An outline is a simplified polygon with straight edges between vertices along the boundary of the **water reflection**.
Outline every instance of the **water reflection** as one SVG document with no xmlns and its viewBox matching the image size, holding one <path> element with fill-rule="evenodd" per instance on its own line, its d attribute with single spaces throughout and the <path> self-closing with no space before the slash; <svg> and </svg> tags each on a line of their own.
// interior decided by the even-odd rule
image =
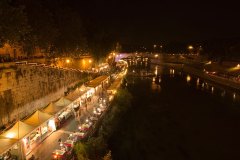
<svg viewBox="0 0 240 160">
<path fill-rule="evenodd" d="M 186 79 L 188 83 L 189 81 L 190 83 L 191 78 L 190 75 L 187 75 Z"/>
<path fill-rule="evenodd" d="M 158 73 L 158 66 L 156 66 L 155 69 L 155 74 L 157 77 Z"/>
<path fill-rule="evenodd" d="M 154 84 L 155 80 L 155 77 L 153 77 L 152 81 Z"/>
<path fill-rule="evenodd" d="M 197 78 L 197 88 L 199 86 L 200 80 L 201 79 Z"/>
<path fill-rule="evenodd" d="M 214 87 L 212 85 L 211 90 L 212 94 L 214 91 Z"/>
<path fill-rule="evenodd" d="M 174 69 L 170 69 L 170 77 L 174 77 L 175 71 Z"/>
<path fill-rule="evenodd" d="M 233 100 L 237 99 L 236 98 L 236 93 L 233 93 Z"/>
<path fill-rule="evenodd" d="M 161 77 L 159 77 L 159 83 L 161 83 Z"/>
<path fill-rule="evenodd" d="M 237 93 L 235 96 L 233 91 L 225 89 L 226 95 L 225 97 L 221 97 L 222 87 L 212 82 L 204 82 L 206 81 L 189 74 L 191 80 L 187 83 L 186 81 L 187 75 L 183 73 L 183 76 L 179 76 L 176 73 L 174 78 L 170 78 L 170 73 L 168 68 L 164 74 L 158 74 L 162 77 L 148 77 L 128 87 L 129 90 L 134 98 L 133 104 L 120 123 L 110 142 L 115 155 L 116 159 L 127 159 L 130 157 L 134 157 L 131 159 L 139 159 L 139 152 L 142 151 L 144 144 L 151 142 L 151 145 L 146 146 L 143 151 L 147 153 L 146 155 L 155 155 L 159 149 L 158 146 L 162 145 L 165 148 L 177 148 L 173 152 L 179 152 L 178 148 L 171 146 L 174 144 L 182 142 L 182 137 L 187 138 L 186 141 L 190 143 L 193 139 L 193 137 L 188 135 L 195 135 L 198 130 L 197 138 L 199 138 L 201 142 L 201 147 L 209 147 L 203 157 L 192 157 L 189 159 L 203 159 L 209 155 L 209 150 L 215 149 L 214 153 L 219 154 L 229 148 L 230 141 L 240 138 L 238 132 L 239 112 L 233 108 L 239 106 L 238 102 L 233 101 L 233 97 L 238 98 Z M 199 145 L 194 146 L 189 143 L 191 145 L 184 145 L 187 151 L 192 151 L 196 153 L 199 151 Z M 160 159 L 162 153 L 150 159 Z M 170 134 L 173 133 L 181 133 L 181 136 L 177 136 Z M 196 83 L 200 89 L 202 85 L 204 87 L 200 90 L 196 90 Z M 162 80 L 161 85 L 156 84 L 161 78 Z M 229 150 L 236 148 L 236 145 L 232 145 Z M 129 150 L 120 146 L 127 145 Z M 144 143 L 140 137 L 146 137 Z M 222 137 L 229 138 L 223 141 L 222 142 Z M 178 157 L 172 157 L 169 159 L 179 159 Z M 135 153 L 131 148 L 136 147 Z M 136 135 L 138 132 L 139 136 L 128 136 L 131 135 Z M 218 141 L 217 148 L 211 146 L 215 146 Z M 181 159 L 187 159 L 184 155 Z M 209 87 L 207 91 L 205 85 Z M 213 90 L 213 94 L 211 94 L 212 88 Z M 208 136 L 210 132 L 212 136 Z M 153 73 L 155 68 L 152 68 Z M 137 142 L 141 145 L 136 145 Z M 221 151 L 218 149 L 222 147 Z M 210 155 L 213 157 L 217 155 Z M 154 78 L 154 84 L 152 82 Z"/>
<path fill-rule="evenodd" d="M 209 82 L 202 79 L 189 74 L 183 74 L 183 78 L 184 76 L 187 82 L 191 87 L 195 87 L 197 89 L 201 89 L 201 91 L 208 93 L 210 93 L 215 96 L 218 96 L 222 98 L 227 99 L 234 103 L 234 104 L 239 102 L 240 100 L 240 98 L 239 93 L 236 92 L 232 89 L 228 89 L 223 86 L 217 84 L 213 82 Z"/>
<path fill-rule="evenodd" d="M 221 96 L 224 97 L 226 93 L 225 89 L 223 92 L 222 90 Z"/>
<path fill-rule="evenodd" d="M 159 76 L 155 76 L 157 77 L 153 77 L 152 82 L 152 83 L 151 87 L 153 91 L 155 91 L 160 92 L 161 88 L 160 84 L 161 80 L 161 77 Z"/>
</svg>

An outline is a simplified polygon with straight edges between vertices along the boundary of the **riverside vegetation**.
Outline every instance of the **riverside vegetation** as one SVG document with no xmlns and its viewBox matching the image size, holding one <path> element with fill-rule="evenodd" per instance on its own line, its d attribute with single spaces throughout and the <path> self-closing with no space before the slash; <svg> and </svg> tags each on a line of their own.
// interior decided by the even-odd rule
<svg viewBox="0 0 240 160">
<path fill-rule="evenodd" d="M 132 96 L 126 89 L 120 89 L 115 96 L 115 97 L 112 103 L 109 107 L 110 107 L 104 117 L 102 121 L 102 123 L 98 130 L 94 136 L 89 138 L 88 141 L 84 142 L 80 142 L 75 145 L 75 153 L 78 160 L 93 160 L 91 159 L 98 160 L 111 160 L 111 151 L 110 151 L 108 146 L 108 142 L 111 136 L 120 122 L 121 119 L 131 106 Z"/>
</svg>

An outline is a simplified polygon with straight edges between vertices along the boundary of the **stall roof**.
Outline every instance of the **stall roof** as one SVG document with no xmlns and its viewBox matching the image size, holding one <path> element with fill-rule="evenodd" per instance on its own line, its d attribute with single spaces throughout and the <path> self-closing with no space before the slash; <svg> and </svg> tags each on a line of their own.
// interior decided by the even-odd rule
<svg viewBox="0 0 240 160">
<path fill-rule="evenodd" d="M 121 85 L 122 77 L 120 77 L 116 79 L 113 83 L 107 90 L 115 90 Z"/>
<path fill-rule="evenodd" d="M 102 75 L 104 76 L 100 76 L 92 80 L 86 84 L 88 87 L 93 87 L 94 88 L 98 86 L 105 80 L 110 77 L 108 76 Z"/>
<path fill-rule="evenodd" d="M 51 103 L 46 106 L 46 107 L 41 110 L 42 112 L 47 113 L 51 115 L 54 115 L 58 112 L 64 108 L 60 106 L 55 106 L 51 101 Z"/>
<path fill-rule="evenodd" d="M 63 107 L 67 106 L 72 103 L 72 101 L 64 97 L 61 98 L 53 104 L 56 106 L 58 106 L 61 107 L 59 106 Z"/>
<path fill-rule="evenodd" d="M 29 117 L 23 121 L 25 123 L 36 127 L 40 125 L 45 122 L 53 116 L 46 113 L 40 112 L 42 111 L 37 110 L 36 112 Z"/>
<path fill-rule="evenodd" d="M 66 98 L 72 100 L 70 101 L 74 101 L 81 96 L 86 93 L 89 89 L 88 87 L 83 86 L 79 88 L 70 93 L 70 94 L 66 96 Z"/>
<path fill-rule="evenodd" d="M 32 126 L 23 122 L 19 121 L 14 124 L 16 125 L 13 125 L 13 127 L 0 135 L 0 137 L 4 137 L 6 138 L 19 140 L 21 139 L 31 132 L 36 128 Z"/>
<path fill-rule="evenodd" d="M 12 147 L 17 141 L 16 139 L 10 139 L 2 137 L 2 139 L 0 136 L 0 154 L 2 154 Z"/>
</svg>

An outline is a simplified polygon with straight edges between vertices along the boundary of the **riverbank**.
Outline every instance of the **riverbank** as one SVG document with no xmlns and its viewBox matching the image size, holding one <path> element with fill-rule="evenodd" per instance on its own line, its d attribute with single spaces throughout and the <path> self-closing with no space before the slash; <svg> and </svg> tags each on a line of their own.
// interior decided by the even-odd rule
<svg viewBox="0 0 240 160">
<path fill-rule="evenodd" d="M 240 83 L 238 83 L 229 79 L 221 77 L 208 74 L 200 70 L 187 65 L 183 65 L 182 70 L 183 71 L 187 73 L 192 74 L 206 80 L 222 85 L 237 91 L 240 92 Z"/>
<path fill-rule="evenodd" d="M 213 74 L 209 74 L 209 73 L 205 71 L 204 73 L 204 69 L 201 66 L 197 67 L 196 67 L 193 65 L 186 64 L 180 63 L 182 64 L 176 63 L 162 63 L 160 64 L 153 64 L 155 65 L 166 66 L 170 68 L 174 68 L 181 71 L 185 72 L 206 80 L 223 86 L 227 87 L 227 88 L 235 90 L 236 92 L 240 92 L 240 82 L 235 81 L 229 78 L 224 78 L 226 77 L 218 76 Z"/>
<path fill-rule="evenodd" d="M 114 88 L 116 91 L 115 95 L 113 95 L 112 101 L 110 101 L 109 105 L 106 110 L 96 124 L 93 131 L 86 141 L 79 142 L 75 147 L 76 156 L 80 159 L 93 159 L 98 160 L 103 159 L 104 155 L 105 156 L 111 157 L 111 150 L 110 152 L 107 144 L 108 144 L 109 137 L 111 136 L 115 129 L 114 129 L 118 124 L 122 116 L 127 110 L 131 105 L 131 96 L 128 91 L 124 89 L 120 89 L 120 87 L 121 81 L 117 79 L 113 82 L 117 82 L 118 84 L 113 83 L 110 87 L 108 87 L 112 90 L 113 90 L 112 86 L 116 86 L 116 88 Z M 123 80 L 125 74 L 124 73 L 120 73 L 118 77 Z"/>
</svg>

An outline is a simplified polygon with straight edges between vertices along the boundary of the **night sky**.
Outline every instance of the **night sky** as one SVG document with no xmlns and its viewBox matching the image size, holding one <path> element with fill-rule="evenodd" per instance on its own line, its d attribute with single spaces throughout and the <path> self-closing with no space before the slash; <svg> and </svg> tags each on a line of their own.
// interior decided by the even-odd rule
<svg viewBox="0 0 240 160">
<path fill-rule="evenodd" d="M 152 0 L 139 1 L 133 0 L 99 0 L 80 2 L 76 0 L 74 4 L 85 17 L 91 17 L 93 21 L 97 21 L 98 26 L 100 26 L 116 34 L 120 42 L 131 43 L 150 43 L 170 41 L 179 41 L 183 42 L 192 41 L 206 40 L 218 38 L 231 38 L 240 36 L 240 11 L 236 2 L 230 1 L 226 1 L 222 2 L 218 1 L 197 1 L 163 0 L 156 1 Z"/>
<path fill-rule="evenodd" d="M 240 36 L 240 24 L 239 20 L 240 16 L 240 11 L 237 4 L 231 1 L 218 2 L 214 1 L 209 2 L 205 1 L 160 0 L 159 1 L 147 0 L 138 1 L 134 0 L 103 0 L 101 1 L 97 1 L 85 2 L 87 13 L 97 19 L 100 25 L 109 30 L 111 30 L 117 34 L 121 41 L 125 42 L 134 43 L 132 42 L 140 43 L 144 42 L 151 43 L 165 41 L 186 41 L 205 40 L 217 38 L 226 38 Z"/>
</svg>

